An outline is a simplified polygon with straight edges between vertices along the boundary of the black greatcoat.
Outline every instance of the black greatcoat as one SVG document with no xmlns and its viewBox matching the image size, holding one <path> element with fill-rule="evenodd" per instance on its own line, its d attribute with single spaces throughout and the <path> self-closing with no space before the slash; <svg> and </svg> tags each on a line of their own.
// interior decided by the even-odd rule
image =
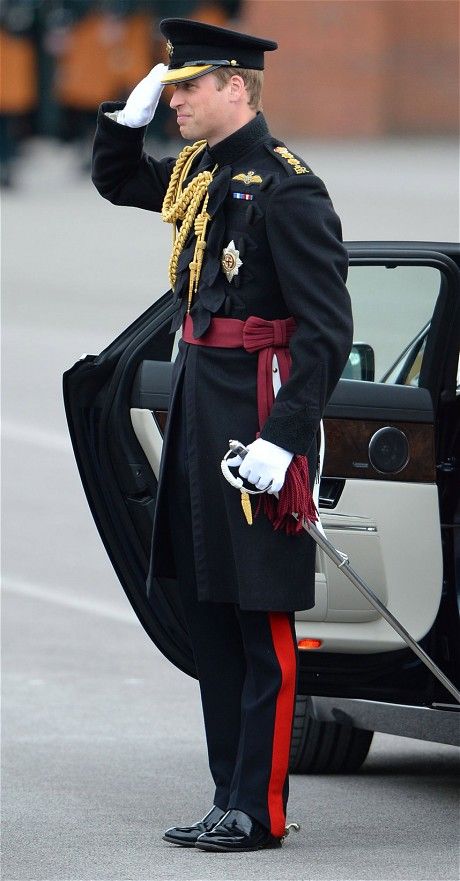
<svg viewBox="0 0 460 881">
<path fill-rule="evenodd" d="M 293 316 L 298 325 L 290 343 L 292 365 L 290 377 L 280 390 L 260 436 L 294 453 L 307 454 L 312 480 L 317 465 L 316 434 L 326 404 L 344 368 L 352 342 L 352 321 L 349 295 L 346 288 L 347 253 L 342 243 L 341 227 L 323 182 L 302 162 L 275 150 L 282 143 L 271 136 L 261 112 L 248 124 L 198 157 L 186 183 L 201 169 L 219 167 L 209 188 L 207 244 L 197 297 L 191 310 L 195 338 L 204 335 L 213 316 L 245 319 L 252 315 L 271 320 Z M 264 515 L 248 526 L 241 510 L 239 493 L 227 484 L 218 467 L 232 437 L 249 444 L 258 432 L 256 388 L 258 355 L 237 349 L 199 347 L 180 341 L 174 372 L 173 390 L 163 452 L 153 538 L 150 575 L 175 576 L 171 542 L 182 538 L 169 535 L 165 504 L 168 476 L 174 467 L 174 436 L 181 418 L 187 442 L 198 599 L 234 603 L 247 610 L 293 611 L 313 607 L 315 544 L 306 532 L 292 537 L 274 529 Z M 127 128 L 106 115 L 124 105 L 109 103 L 101 105 L 94 147 L 93 180 L 100 193 L 114 204 L 129 205 L 160 212 L 175 158 L 156 160 L 143 153 L 144 129 Z M 175 294 L 178 306 L 171 330 L 179 330 L 185 313 L 188 285 L 188 265 L 194 254 L 193 233 L 180 256 Z M 221 267 L 222 250 L 233 240 L 243 264 L 229 283 Z M 248 194 L 250 199 L 234 197 L 233 193 Z"/>
</svg>

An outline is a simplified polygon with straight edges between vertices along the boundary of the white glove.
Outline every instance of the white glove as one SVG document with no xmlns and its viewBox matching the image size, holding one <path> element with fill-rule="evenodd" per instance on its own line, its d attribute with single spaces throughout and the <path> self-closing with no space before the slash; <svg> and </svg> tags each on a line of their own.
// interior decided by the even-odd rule
<svg viewBox="0 0 460 881">
<path fill-rule="evenodd" d="M 238 456 L 227 460 L 228 464 L 235 467 L 239 464 L 239 475 L 251 483 L 255 484 L 256 488 L 263 490 L 271 483 L 268 493 L 273 494 L 279 492 L 284 484 L 286 472 L 293 458 L 294 454 L 276 445 L 261 438 L 247 445 L 249 452 L 243 460 Z"/>
<path fill-rule="evenodd" d="M 161 80 L 168 68 L 165 64 L 159 63 L 153 68 L 145 78 L 141 80 L 128 97 L 125 107 L 118 112 L 116 121 L 121 124 L 134 128 L 145 126 L 152 121 L 164 86 Z"/>
</svg>

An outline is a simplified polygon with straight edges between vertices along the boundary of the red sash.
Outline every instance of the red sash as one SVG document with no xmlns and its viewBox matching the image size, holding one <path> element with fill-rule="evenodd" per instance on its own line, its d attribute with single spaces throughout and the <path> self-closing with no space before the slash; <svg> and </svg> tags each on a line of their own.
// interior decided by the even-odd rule
<svg viewBox="0 0 460 881">
<path fill-rule="evenodd" d="M 279 367 L 281 384 L 288 379 L 291 366 L 291 358 L 289 350 L 289 341 L 296 329 L 296 324 L 293 318 L 268 320 L 252 316 L 245 321 L 229 318 L 213 318 L 207 332 L 197 340 L 193 336 L 193 326 L 191 317 L 187 314 L 183 326 L 183 340 L 189 344 L 221 348 L 243 348 L 249 352 L 258 352 L 257 393 L 259 427 L 260 431 L 268 418 L 275 397 L 273 387 L 273 356 L 276 355 Z"/>
<path fill-rule="evenodd" d="M 273 356 L 276 355 L 279 367 L 281 384 L 288 379 L 291 366 L 291 358 L 289 350 L 289 341 L 297 328 L 294 318 L 267 320 L 252 315 L 245 321 L 229 318 L 213 318 L 208 329 L 203 336 L 197 339 L 193 337 L 193 322 L 188 314 L 183 322 L 183 340 L 189 344 L 217 348 L 242 348 L 249 352 L 258 352 L 257 397 L 259 427 L 260 431 L 268 418 L 275 397 L 273 387 Z M 290 534 L 303 532 L 302 520 L 316 521 L 318 517 L 311 493 L 309 481 L 308 462 L 306 456 L 295 455 L 286 473 L 286 480 L 277 498 L 267 493 L 262 494 L 255 514 L 263 510 L 276 528 L 281 528 Z M 292 515 L 293 511 L 299 515 L 298 521 Z"/>
</svg>

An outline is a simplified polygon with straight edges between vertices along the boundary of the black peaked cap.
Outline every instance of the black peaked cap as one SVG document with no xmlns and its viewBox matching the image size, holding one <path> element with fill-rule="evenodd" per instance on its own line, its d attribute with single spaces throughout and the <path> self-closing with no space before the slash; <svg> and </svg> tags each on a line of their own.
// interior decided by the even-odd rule
<svg viewBox="0 0 460 881">
<path fill-rule="evenodd" d="M 166 39 L 170 58 L 168 70 L 162 81 L 168 83 L 175 83 L 201 76 L 220 67 L 229 66 L 260 70 L 264 70 L 264 52 L 276 50 L 279 45 L 274 41 L 261 38 L 192 20 L 172 18 L 160 21 L 160 31 Z"/>
</svg>

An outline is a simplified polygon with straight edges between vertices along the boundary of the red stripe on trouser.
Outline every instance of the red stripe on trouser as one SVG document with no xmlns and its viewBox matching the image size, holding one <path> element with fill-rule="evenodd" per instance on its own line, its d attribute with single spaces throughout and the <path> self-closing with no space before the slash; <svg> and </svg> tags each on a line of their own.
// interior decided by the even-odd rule
<svg viewBox="0 0 460 881">
<path fill-rule="evenodd" d="M 281 671 L 281 684 L 276 701 L 271 770 L 268 791 L 268 807 L 270 822 L 270 830 L 274 836 L 278 837 L 284 834 L 286 821 L 283 799 L 283 790 L 288 772 L 296 687 L 296 678 L 297 656 L 288 614 L 280 612 L 269 613 L 269 619 L 274 648 Z"/>
</svg>

